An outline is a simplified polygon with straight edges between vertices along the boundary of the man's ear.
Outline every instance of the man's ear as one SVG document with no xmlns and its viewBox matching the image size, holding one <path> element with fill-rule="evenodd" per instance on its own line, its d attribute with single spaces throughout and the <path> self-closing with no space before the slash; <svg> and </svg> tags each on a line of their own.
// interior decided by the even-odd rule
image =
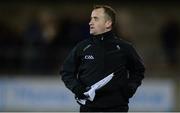
<svg viewBox="0 0 180 113">
<path fill-rule="evenodd" d="M 106 26 L 106 28 L 108 28 L 112 27 L 112 21 L 111 20 L 107 20 L 105 24 Z"/>
</svg>

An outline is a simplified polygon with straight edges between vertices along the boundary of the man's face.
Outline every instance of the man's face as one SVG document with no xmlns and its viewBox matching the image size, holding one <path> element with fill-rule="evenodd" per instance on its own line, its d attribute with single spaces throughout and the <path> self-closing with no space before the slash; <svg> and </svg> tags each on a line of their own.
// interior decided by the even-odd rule
<svg viewBox="0 0 180 113">
<path fill-rule="evenodd" d="M 104 9 L 102 8 L 97 8 L 99 9 L 94 9 L 91 14 L 91 21 L 89 22 L 90 28 L 90 34 L 95 35 L 101 34 L 107 31 L 107 28 L 109 28 L 111 24 L 108 23 L 112 21 L 107 20 L 107 18 L 104 12 Z"/>
</svg>

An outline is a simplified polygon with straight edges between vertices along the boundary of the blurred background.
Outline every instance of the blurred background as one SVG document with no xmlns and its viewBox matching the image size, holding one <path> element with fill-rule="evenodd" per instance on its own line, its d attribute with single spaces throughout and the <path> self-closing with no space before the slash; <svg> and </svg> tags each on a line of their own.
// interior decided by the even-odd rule
<svg viewBox="0 0 180 113">
<path fill-rule="evenodd" d="M 73 2 L 61 1 L 35 1 L 27 0 L 23 2 L 8 1 L 0 3 L 0 111 L 78 111 L 78 105 L 75 101 L 72 94 L 64 85 L 59 74 L 59 70 L 64 60 L 72 48 L 80 41 L 89 38 L 89 24 L 92 7 L 96 4 L 104 4 L 112 6 L 117 12 L 117 17 L 116 30 L 118 35 L 122 35 L 124 39 L 133 43 L 138 52 L 143 58 L 146 68 L 145 78 L 141 87 L 137 91 L 134 97 L 130 101 L 130 111 L 180 111 L 180 89 L 179 85 L 180 65 L 179 61 L 180 59 L 180 25 L 179 27 L 180 19 L 180 8 L 178 2 L 148 2 L 138 1 L 134 2 L 128 1 L 116 2 L 115 0 L 110 2 L 104 0 L 94 1 L 80 1 Z"/>
</svg>

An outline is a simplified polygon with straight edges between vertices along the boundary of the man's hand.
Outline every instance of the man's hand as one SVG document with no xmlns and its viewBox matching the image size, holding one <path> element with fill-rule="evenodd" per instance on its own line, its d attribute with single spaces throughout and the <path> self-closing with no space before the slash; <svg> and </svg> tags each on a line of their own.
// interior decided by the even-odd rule
<svg viewBox="0 0 180 113">
<path fill-rule="evenodd" d="M 89 97 L 83 94 L 76 95 L 75 93 L 75 98 L 82 99 L 87 99 Z"/>
<path fill-rule="evenodd" d="M 84 96 L 84 92 L 85 92 L 89 90 L 89 88 L 87 88 L 84 86 L 80 84 L 81 85 L 77 85 L 73 90 L 74 95 L 75 93 L 75 97 L 77 97 L 79 99 L 85 99 L 89 97 L 85 95 Z"/>
</svg>

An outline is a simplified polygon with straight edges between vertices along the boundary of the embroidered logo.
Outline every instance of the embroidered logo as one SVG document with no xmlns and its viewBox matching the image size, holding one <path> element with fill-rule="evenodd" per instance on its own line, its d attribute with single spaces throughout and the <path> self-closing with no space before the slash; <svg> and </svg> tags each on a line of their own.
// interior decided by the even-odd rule
<svg viewBox="0 0 180 113">
<path fill-rule="evenodd" d="M 92 45 L 90 44 L 86 46 L 83 50 L 84 51 L 90 47 Z"/>
<path fill-rule="evenodd" d="M 93 59 L 95 58 L 91 55 L 85 55 L 85 57 L 83 58 L 88 59 Z"/>
</svg>

